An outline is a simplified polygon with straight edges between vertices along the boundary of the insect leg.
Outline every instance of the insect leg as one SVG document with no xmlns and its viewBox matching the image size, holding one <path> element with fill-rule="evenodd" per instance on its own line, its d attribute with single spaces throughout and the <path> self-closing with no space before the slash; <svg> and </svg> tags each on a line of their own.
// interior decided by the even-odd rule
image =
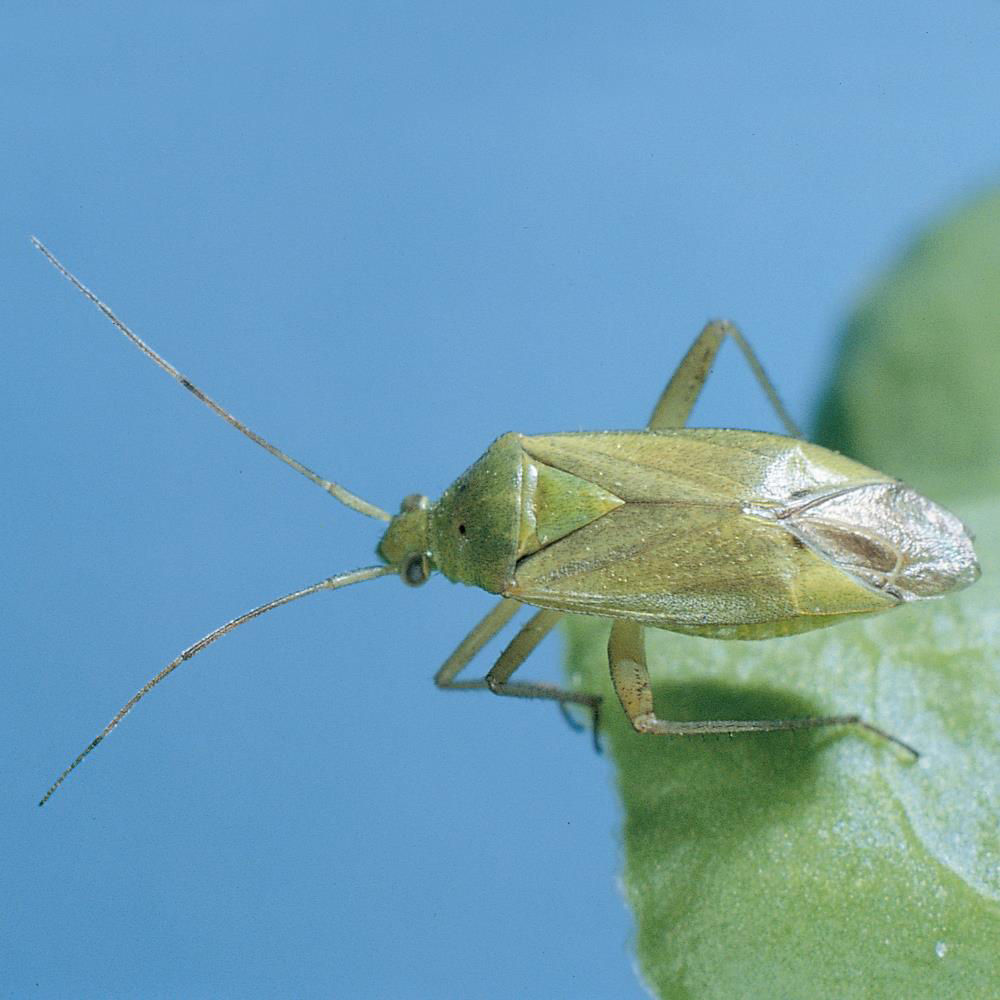
<svg viewBox="0 0 1000 1000">
<path fill-rule="evenodd" d="M 545 608 L 532 616 L 507 646 L 482 682 L 496 695 L 555 700 L 567 718 L 566 705 L 577 704 L 589 709 L 592 715 L 592 727 L 595 749 L 600 750 L 599 737 L 599 712 L 602 698 L 598 695 L 569 691 L 552 684 L 533 682 L 510 682 L 510 678 L 547 634 L 551 631 L 563 616 L 563 612 Z"/>
<path fill-rule="evenodd" d="M 646 661 L 642 625 L 629 621 L 616 621 L 613 625 L 608 647 L 612 681 L 624 709 L 636 732 L 669 735 L 700 734 L 729 734 L 743 732 L 762 732 L 809 729 L 829 726 L 856 725 L 899 746 L 915 757 L 919 756 L 918 752 L 903 741 L 853 715 L 777 720 L 734 720 L 672 721 L 659 719 L 654 713 L 652 690 Z"/>
<path fill-rule="evenodd" d="M 434 676 L 435 683 L 439 688 L 454 690 L 490 690 L 498 694 L 521 697 L 545 698 L 556 700 L 568 723 L 575 729 L 580 728 L 566 710 L 567 703 L 578 703 L 590 708 L 594 719 L 594 741 L 597 746 L 600 697 L 569 692 L 552 685 L 528 683 L 507 683 L 510 677 L 563 615 L 559 612 L 541 612 L 529 620 L 504 651 L 487 677 L 474 680 L 460 681 L 455 679 L 487 642 L 507 624 L 521 606 L 517 600 L 503 599 L 494 608 L 466 637 Z"/>
<path fill-rule="evenodd" d="M 512 599 L 504 598 L 468 634 L 436 673 L 434 681 L 438 687 L 446 689 L 485 689 L 485 680 L 471 681 L 454 681 L 457 676 L 492 637 L 504 627 L 517 612 L 522 604 Z"/>
<path fill-rule="evenodd" d="M 707 323 L 679 365 L 660 397 L 648 425 L 652 431 L 683 427 L 709 375 L 717 353 L 727 336 L 735 341 L 788 433 L 793 437 L 801 438 L 802 434 L 783 405 L 774 387 L 749 344 L 739 329 L 728 321 L 717 320 Z"/>
</svg>

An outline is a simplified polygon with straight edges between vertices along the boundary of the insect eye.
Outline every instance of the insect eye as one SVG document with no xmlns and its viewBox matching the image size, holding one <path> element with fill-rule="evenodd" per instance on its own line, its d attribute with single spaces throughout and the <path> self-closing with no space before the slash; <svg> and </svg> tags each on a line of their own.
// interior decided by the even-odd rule
<svg viewBox="0 0 1000 1000">
<path fill-rule="evenodd" d="M 409 558 L 405 564 L 401 573 L 403 581 L 410 586 L 418 586 L 426 582 L 430 574 L 430 564 L 426 555 L 419 554 Z"/>
<path fill-rule="evenodd" d="M 407 512 L 419 510 L 427 510 L 430 505 L 429 499 L 425 495 L 413 493 L 407 496 L 403 499 L 400 508 L 401 512 Z"/>
<path fill-rule="evenodd" d="M 464 537 L 466 534 L 466 525 L 463 523 L 459 523 L 457 529 L 460 535 Z"/>
</svg>

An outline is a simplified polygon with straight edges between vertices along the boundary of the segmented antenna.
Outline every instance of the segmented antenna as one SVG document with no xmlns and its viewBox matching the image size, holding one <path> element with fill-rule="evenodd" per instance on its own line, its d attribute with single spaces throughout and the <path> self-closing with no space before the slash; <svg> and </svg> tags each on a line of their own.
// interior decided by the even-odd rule
<svg viewBox="0 0 1000 1000">
<path fill-rule="evenodd" d="M 60 262 L 36 237 L 31 236 L 32 243 L 67 280 L 88 299 L 137 347 L 158 366 L 228 423 L 277 458 L 322 488 L 346 506 L 367 516 L 386 521 L 391 521 L 391 515 L 357 496 L 338 484 L 323 478 L 258 435 L 209 397 L 148 345 L 117 317 L 114 312 Z M 229 632 L 266 612 L 322 590 L 332 590 L 398 572 L 400 568 L 392 566 L 373 566 L 339 574 L 256 607 L 214 630 L 187 648 L 145 684 L 122 707 L 96 738 L 75 758 L 53 783 L 39 802 L 43 806 L 70 774 L 121 722 L 140 700 L 180 665 Z"/>
<path fill-rule="evenodd" d="M 283 605 L 322 590 L 331 590 L 383 576 L 398 573 L 398 568 L 390 566 L 375 566 L 360 569 L 330 577 L 306 588 L 286 595 L 259 606 L 230 621 L 211 632 L 187 648 L 158 673 L 148 681 L 128 700 L 105 727 L 56 779 L 39 802 L 39 806 L 43 806 L 70 774 L 119 724 L 138 702 L 182 663 L 192 657 L 224 635 L 254 618 Z"/>
<path fill-rule="evenodd" d="M 228 423 L 271 454 L 325 490 L 346 506 L 367 516 L 385 521 L 391 521 L 391 514 L 364 500 L 338 484 L 323 478 L 258 435 L 209 397 L 155 351 L 118 318 L 108 305 L 103 302 L 56 258 L 40 240 L 32 235 L 31 242 L 65 278 L 99 309 L 112 323 L 121 332 L 153 362 Z"/>
</svg>

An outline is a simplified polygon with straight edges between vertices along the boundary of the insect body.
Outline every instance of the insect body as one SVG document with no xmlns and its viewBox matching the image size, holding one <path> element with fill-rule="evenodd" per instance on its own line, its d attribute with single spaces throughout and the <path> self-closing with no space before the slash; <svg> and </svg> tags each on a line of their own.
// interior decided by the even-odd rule
<svg viewBox="0 0 1000 1000">
<path fill-rule="evenodd" d="M 435 503 L 398 514 L 380 544 L 380 554 L 390 564 L 404 566 L 411 584 L 436 568 L 450 579 L 537 606 L 601 616 L 716 638 L 769 638 L 826 626 L 846 616 L 884 611 L 905 601 L 933 596 L 975 580 L 977 565 L 961 522 L 911 489 L 837 453 L 787 437 L 751 431 L 689 429 L 671 431 L 576 433 L 539 436 L 505 435 Z"/>
<path fill-rule="evenodd" d="M 728 733 L 856 724 L 912 748 L 855 715 L 783 720 L 668 721 L 655 716 L 642 634 L 645 625 L 714 638 L 762 639 L 793 634 L 965 587 L 980 575 L 970 536 L 957 518 L 904 484 L 834 452 L 803 441 L 742 334 L 730 324 L 715 321 L 704 328 L 663 392 L 646 430 L 501 437 L 435 503 L 418 494 L 407 496 L 395 517 L 314 473 L 238 422 L 144 343 L 35 240 L 49 260 L 151 359 L 232 425 L 353 509 L 390 523 L 377 549 L 383 564 L 335 576 L 249 611 L 190 646 L 142 688 L 52 785 L 42 802 L 147 692 L 187 658 L 252 617 L 306 595 L 393 573 L 417 586 L 437 570 L 453 581 L 473 585 L 502 597 L 498 605 L 472 630 L 438 672 L 434 681 L 446 689 L 488 689 L 498 694 L 580 705 L 592 711 L 596 739 L 600 696 L 510 678 L 565 613 L 581 613 L 613 619 L 608 651 L 613 686 L 636 731 L 648 733 Z M 790 435 L 683 427 L 725 338 L 734 338 Z M 524 603 L 538 608 L 482 680 L 459 680 L 457 676 Z"/>
</svg>

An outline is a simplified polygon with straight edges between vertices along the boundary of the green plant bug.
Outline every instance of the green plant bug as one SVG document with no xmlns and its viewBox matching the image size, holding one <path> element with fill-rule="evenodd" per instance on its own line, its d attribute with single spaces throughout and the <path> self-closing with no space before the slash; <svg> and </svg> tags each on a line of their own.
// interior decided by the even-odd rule
<svg viewBox="0 0 1000 1000">
<path fill-rule="evenodd" d="M 146 694 L 183 662 L 249 619 L 308 595 L 392 574 L 417 587 L 434 572 L 499 596 L 501 601 L 472 630 L 434 676 L 440 688 L 555 701 L 564 712 L 573 704 L 591 711 L 596 743 L 601 696 L 510 678 L 567 612 L 612 619 L 608 651 L 613 687 L 636 732 L 655 734 L 764 732 L 841 725 L 858 725 L 916 754 L 910 745 L 855 715 L 792 719 L 674 722 L 656 716 L 641 630 L 646 626 L 720 639 L 762 639 L 790 635 L 957 590 L 976 581 L 979 570 L 970 535 L 955 516 L 895 479 L 803 439 L 742 333 L 727 321 L 707 323 L 667 384 L 645 429 L 539 435 L 504 434 L 434 502 L 412 493 L 394 516 L 306 468 L 242 424 L 149 347 L 34 237 L 35 247 L 139 349 L 222 418 L 353 510 L 389 523 L 377 549 L 381 564 L 336 575 L 254 608 L 191 644 L 139 690 L 51 785 L 40 805 Z M 790 436 L 746 430 L 688 428 L 684 426 L 725 339 L 734 339 Z M 509 643 L 483 679 L 458 680 L 460 672 L 525 603 L 539 608 Z"/>
</svg>

